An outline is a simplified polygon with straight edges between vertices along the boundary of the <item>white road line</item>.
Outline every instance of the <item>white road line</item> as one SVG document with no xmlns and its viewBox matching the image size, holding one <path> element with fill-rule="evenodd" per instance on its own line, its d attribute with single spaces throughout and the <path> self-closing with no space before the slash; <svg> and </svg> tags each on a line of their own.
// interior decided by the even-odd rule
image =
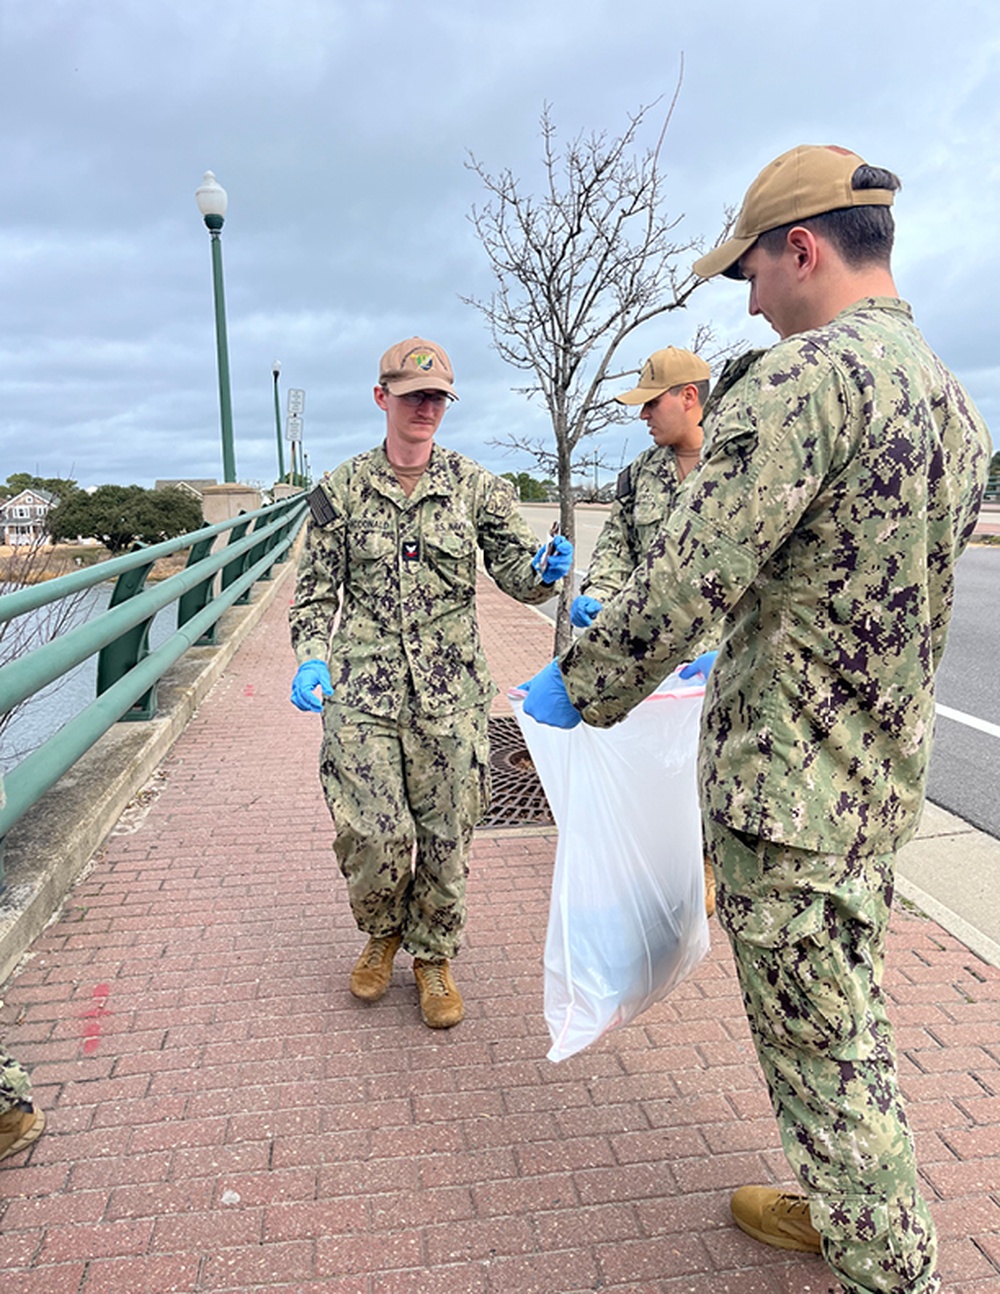
<svg viewBox="0 0 1000 1294">
<path fill-rule="evenodd" d="M 936 710 L 939 715 L 985 733 L 996 738 L 1000 738 L 1000 726 L 937 703 Z"/>
</svg>

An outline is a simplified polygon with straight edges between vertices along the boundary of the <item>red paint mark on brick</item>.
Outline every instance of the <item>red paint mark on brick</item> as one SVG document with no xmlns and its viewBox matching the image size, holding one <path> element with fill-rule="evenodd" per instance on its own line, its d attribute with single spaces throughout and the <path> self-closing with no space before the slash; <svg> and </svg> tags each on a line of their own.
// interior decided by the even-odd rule
<svg viewBox="0 0 1000 1294">
<path fill-rule="evenodd" d="M 243 690 L 243 694 L 248 697 L 253 697 L 255 689 L 253 684 L 247 684 Z"/>
<path fill-rule="evenodd" d="M 92 991 L 92 1004 L 83 1013 L 83 1051 L 85 1055 L 92 1055 L 98 1050 L 102 1033 L 101 1019 L 108 1014 L 107 1001 L 110 994 L 110 985 L 106 983 L 95 985 Z"/>
</svg>

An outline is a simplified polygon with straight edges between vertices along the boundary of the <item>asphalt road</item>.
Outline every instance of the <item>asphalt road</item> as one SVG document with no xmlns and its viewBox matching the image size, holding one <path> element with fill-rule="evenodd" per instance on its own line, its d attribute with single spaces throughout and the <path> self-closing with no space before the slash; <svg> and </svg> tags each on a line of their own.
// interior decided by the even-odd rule
<svg viewBox="0 0 1000 1294">
<path fill-rule="evenodd" d="M 966 550 L 957 567 L 955 606 L 945 653 L 937 677 L 938 717 L 927 798 L 992 836 L 1000 840 L 1000 627 L 1000 547 L 974 546 Z M 993 727 L 993 732 L 977 730 L 968 720 L 979 721 Z"/>
<path fill-rule="evenodd" d="M 972 546 L 963 555 L 956 572 L 956 600 L 947 646 L 937 679 L 938 718 L 928 788 L 929 800 L 993 837 L 1000 840 L 1000 608 L 1000 547 Z M 576 510 L 577 539 L 576 576 L 579 583 L 608 509 L 583 505 Z M 541 541 L 559 512 L 553 504 L 521 504 L 522 512 Z M 556 605 L 554 600 L 540 609 L 552 617 Z"/>
</svg>

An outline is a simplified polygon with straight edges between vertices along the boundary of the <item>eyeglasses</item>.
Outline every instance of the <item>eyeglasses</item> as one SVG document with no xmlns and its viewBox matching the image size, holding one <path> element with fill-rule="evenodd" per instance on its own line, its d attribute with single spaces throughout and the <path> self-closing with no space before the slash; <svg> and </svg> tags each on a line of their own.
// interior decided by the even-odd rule
<svg viewBox="0 0 1000 1294">
<path fill-rule="evenodd" d="M 409 392 L 396 397 L 408 406 L 415 409 L 425 402 L 429 403 L 438 408 L 443 407 L 450 402 L 450 396 L 446 392 L 438 390 L 421 391 Z"/>
</svg>

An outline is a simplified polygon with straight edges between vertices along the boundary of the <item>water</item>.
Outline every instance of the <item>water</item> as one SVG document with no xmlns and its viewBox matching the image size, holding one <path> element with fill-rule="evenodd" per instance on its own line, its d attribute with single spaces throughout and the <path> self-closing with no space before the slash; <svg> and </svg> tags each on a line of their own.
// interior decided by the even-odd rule
<svg viewBox="0 0 1000 1294">
<path fill-rule="evenodd" d="M 97 658 L 96 654 L 30 698 L 19 708 L 0 735 L 0 774 L 9 771 L 86 707 L 96 697 Z M 72 618 L 63 631 L 88 621 L 106 610 L 109 604 L 113 586 L 110 582 L 84 591 L 74 605 Z M 150 628 L 150 650 L 155 649 L 169 637 L 176 625 L 176 602 L 157 613 Z M 30 629 L 44 624 L 52 609 L 44 607 L 17 619 L 16 626 Z M 4 646 L 0 641 L 0 660 Z"/>
</svg>

